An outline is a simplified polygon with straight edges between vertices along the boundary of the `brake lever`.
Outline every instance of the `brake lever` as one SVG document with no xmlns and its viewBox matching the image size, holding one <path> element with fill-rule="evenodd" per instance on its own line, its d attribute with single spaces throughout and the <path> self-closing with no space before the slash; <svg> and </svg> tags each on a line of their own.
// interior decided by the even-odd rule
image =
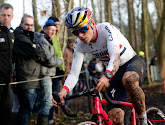
<svg viewBox="0 0 165 125">
<path fill-rule="evenodd" d="M 99 97 L 101 102 L 102 102 L 102 96 L 100 92 L 99 93 Z"/>
<path fill-rule="evenodd" d="M 94 78 L 94 86 L 96 87 L 99 80 L 96 78 Z M 103 98 L 100 91 L 98 94 L 100 98 L 101 103 Z"/>
<path fill-rule="evenodd" d="M 77 117 L 77 114 L 74 114 L 70 113 L 68 109 L 67 110 L 64 104 L 62 107 L 61 105 L 62 110 L 66 116 L 71 117 Z M 58 97 L 58 92 L 52 92 L 53 97 L 56 102 L 59 103 L 61 102 L 59 96 Z M 64 97 L 64 99 L 65 99 L 65 98 Z"/>
</svg>

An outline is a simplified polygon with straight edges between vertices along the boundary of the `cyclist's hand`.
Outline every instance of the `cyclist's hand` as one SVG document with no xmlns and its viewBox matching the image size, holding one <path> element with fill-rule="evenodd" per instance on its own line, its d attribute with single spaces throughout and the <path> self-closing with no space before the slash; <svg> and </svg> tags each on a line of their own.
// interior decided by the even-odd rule
<svg viewBox="0 0 165 125">
<path fill-rule="evenodd" d="M 57 103 L 53 98 L 52 100 L 53 106 L 57 107 L 57 105 L 59 105 L 63 106 L 65 103 L 64 97 L 66 97 L 67 93 L 67 92 L 63 87 L 62 89 L 58 94 L 60 99 L 60 103 Z"/>
<path fill-rule="evenodd" d="M 103 75 L 99 80 L 99 81 L 96 87 L 95 86 L 95 90 L 98 94 L 100 91 L 104 91 L 110 86 L 109 82 L 109 79 Z"/>
<path fill-rule="evenodd" d="M 58 104 L 60 105 L 64 105 L 65 103 L 64 96 L 65 98 L 67 94 L 67 90 L 63 88 L 62 88 L 60 92 L 58 94 L 61 101 L 62 102 Z"/>
</svg>

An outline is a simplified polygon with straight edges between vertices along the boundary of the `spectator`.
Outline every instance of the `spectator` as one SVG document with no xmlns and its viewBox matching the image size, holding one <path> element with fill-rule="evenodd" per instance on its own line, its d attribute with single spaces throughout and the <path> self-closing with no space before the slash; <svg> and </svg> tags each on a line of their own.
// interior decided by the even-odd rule
<svg viewBox="0 0 165 125">
<path fill-rule="evenodd" d="M 79 83 L 78 86 L 78 90 L 79 92 L 84 91 L 86 87 L 85 82 L 86 82 L 85 79 L 86 76 L 84 75 L 86 75 L 84 71 L 86 70 L 87 64 L 86 62 L 83 62 L 81 69 L 82 73 L 80 73 L 78 83 Z"/>
<path fill-rule="evenodd" d="M 157 65 L 157 58 L 158 60 L 157 56 L 154 56 L 151 60 L 150 66 L 153 65 Z"/>
<path fill-rule="evenodd" d="M 138 53 L 140 57 L 141 57 L 145 64 L 146 65 L 145 53 L 143 51 L 139 51 L 139 53 Z"/>
<path fill-rule="evenodd" d="M 89 79 L 91 80 L 89 80 L 90 88 L 93 86 L 94 78 L 97 78 L 97 73 L 96 68 L 97 60 L 94 56 L 93 59 L 89 62 L 88 67 L 88 69 L 90 77 Z"/>
<path fill-rule="evenodd" d="M 57 57 L 62 57 L 63 59 L 63 54 L 61 48 L 59 40 L 58 40 L 56 35 L 54 35 L 54 37 L 52 39 L 53 45 L 55 49 L 55 53 Z M 54 78 L 56 79 L 52 79 L 53 85 L 53 91 L 59 91 L 60 81 L 62 78 Z M 59 75 L 64 75 L 65 71 L 64 62 L 63 64 L 57 67 L 56 69 L 56 73 L 57 77 Z M 60 25 L 59 19 L 55 16 L 52 16 L 48 19 L 52 19 L 55 23 L 56 25 L 56 32 L 58 32 Z"/>
<path fill-rule="evenodd" d="M 57 39 L 57 35 L 53 35 L 55 36 L 52 38 L 53 45 L 55 49 L 55 55 L 58 57 L 62 57 L 63 59 L 63 52 L 62 52 L 59 40 Z M 53 78 L 52 81 L 52 89 L 53 93 L 55 91 L 59 92 L 60 85 L 60 81 L 61 81 L 63 77 L 59 77 L 57 78 Z M 53 115 L 54 109 L 57 113 L 58 111 L 58 107 L 56 107 L 52 106 L 50 111 L 49 118 L 49 124 L 53 124 L 54 120 L 53 119 Z M 57 76 L 62 75 L 64 75 L 65 70 L 64 63 L 63 64 L 57 67 L 56 70 L 56 74 Z M 59 19 L 55 16 L 52 16 L 48 18 L 51 19 L 55 22 L 56 26 L 56 33 L 58 32 L 60 25 Z"/>
<path fill-rule="evenodd" d="M 159 73 L 159 69 L 157 63 L 158 59 L 157 56 L 155 56 L 151 58 L 151 61 L 149 66 L 150 68 L 150 73 L 152 81 L 159 81 L 160 80 Z"/>
<path fill-rule="evenodd" d="M 65 74 L 69 74 L 70 72 L 72 63 L 74 50 L 75 42 L 76 40 L 74 38 L 70 37 L 67 39 L 67 45 L 65 49 L 63 54 L 64 56 L 65 70 Z M 66 106 L 70 105 L 69 104 L 69 101 L 66 101 Z M 72 90 L 70 93 L 69 92 L 67 96 L 72 95 Z"/>
<path fill-rule="evenodd" d="M 48 123 L 49 112 L 52 106 L 52 81 L 50 77 L 51 76 L 55 76 L 56 72 L 56 67 L 62 64 L 63 62 L 62 58 L 60 57 L 56 57 L 55 52 L 55 50 L 53 46 L 52 39 L 56 33 L 56 26 L 55 22 L 51 19 L 48 19 L 44 26 L 43 25 L 43 29 L 40 34 L 39 32 L 37 37 L 37 34 L 36 37 L 37 40 L 44 49 L 46 52 L 48 60 L 50 58 L 52 58 L 49 63 L 52 64 L 48 67 L 42 66 L 41 68 L 42 74 L 41 74 L 44 79 L 41 82 L 41 91 L 38 92 L 41 93 L 40 98 L 41 101 L 38 107 L 39 107 L 38 114 L 37 125 L 47 125 Z"/>
<path fill-rule="evenodd" d="M 75 43 L 75 39 L 71 37 L 70 36 L 67 40 L 67 45 L 64 51 L 64 55 L 63 53 L 64 57 L 65 69 L 65 74 L 69 74 L 71 69 L 72 62 L 73 58 L 74 48 Z"/>
<path fill-rule="evenodd" d="M 13 49 L 15 65 L 16 81 L 24 81 L 32 80 L 40 78 L 40 64 L 36 62 L 37 60 L 43 52 L 43 51 L 37 43 L 35 43 L 34 38 L 33 25 L 34 27 L 34 20 L 32 16 L 25 14 L 24 15 L 21 21 L 20 26 L 16 28 L 14 32 L 15 38 L 15 43 Z M 19 102 L 20 107 L 19 110 L 16 120 L 16 125 L 27 125 L 28 121 L 28 118 L 32 111 L 37 95 L 37 89 L 41 88 L 40 87 L 39 81 L 35 81 L 31 82 L 29 81 L 29 82 L 18 84 L 17 84 L 15 89 L 17 90 L 17 91 Z"/>
<path fill-rule="evenodd" d="M 144 73 L 144 77 L 142 79 L 143 82 L 138 84 L 141 85 L 145 83 L 146 81 L 147 83 L 147 65 L 146 61 L 145 54 L 143 51 L 139 51 L 139 53 L 138 53 L 142 60 L 144 64 L 145 68 L 146 69 Z"/>
<path fill-rule="evenodd" d="M 12 68 L 12 50 L 14 42 L 14 39 L 13 30 L 10 25 L 11 21 L 13 18 L 13 6 L 7 3 L 4 3 L 0 5 L 0 120 L 2 125 L 9 125 L 11 120 L 11 113 L 12 103 L 11 86 L 8 84 L 11 82 Z"/>
<path fill-rule="evenodd" d="M 97 74 L 96 76 L 99 80 L 101 77 L 104 73 L 104 66 L 102 62 L 103 61 L 98 60 L 98 62 L 96 64 L 95 70 L 96 68 L 96 74 Z"/>
</svg>

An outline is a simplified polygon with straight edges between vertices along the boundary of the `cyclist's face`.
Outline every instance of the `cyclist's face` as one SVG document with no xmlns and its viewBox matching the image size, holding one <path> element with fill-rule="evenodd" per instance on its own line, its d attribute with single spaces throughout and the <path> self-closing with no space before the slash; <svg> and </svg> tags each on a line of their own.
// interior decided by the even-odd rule
<svg viewBox="0 0 165 125">
<path fill-rule="evenodd" d="M 91 23 L 87 24 L 89 23 L 84 23 L 86 24 L 79 25 L 79 26 L 72 29 L 72 33 L 75 35 L 82 41 L 86 44 L 88 44 L 91 40 L 93 36 L 93 29 L 92 30 L 91 25 L 93 27 L 93 24 Z"/>
</svg>

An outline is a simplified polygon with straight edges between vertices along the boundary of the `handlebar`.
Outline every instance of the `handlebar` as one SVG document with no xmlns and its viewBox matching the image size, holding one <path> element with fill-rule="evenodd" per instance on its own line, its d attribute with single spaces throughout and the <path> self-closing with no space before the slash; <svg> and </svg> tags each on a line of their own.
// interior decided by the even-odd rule
<svg viewBox="0 0 165 125">
<path fill-rule="evenodd" d="M 65 101 L 79 97 L 83 96 L 87 96 L 94 95 L 92 96 L 96 95 L 94 91 L 94 88 L 90 88 L 92 89 L 88 89 L 83 91 L 76 94 L 74 94 L 68 97 L 64 98 Z M 104 92 L 100 92 L 104 95 L 103 96 L 109 104 L 116 105 L 120 105 L 120 102 L 116 102 L 111 100 L 107 94 L 105 90 Z M 69 111 L 65 106 L 64 104 L 62 107 L 61 105 L 62 110 L 66 116 L 71 117 L 77 117 L 77 114 L 73 114 L 69 112 Z M 54 92 L 52 93 L 54 100 L 58 103 L 60 103 L 60 99 L 58 93 L 59 92 Z M 95 83 L 94 81 L 94 86 L 97 86 L 98 80 L 96 79 L 94 79 Z M 99 95 L 100 97 L 100 94 Z"/>
<path fill-rule="evenodd" d="M 100 92 L 104 95 L 103 96 L 109 104 L 116 105 L 120 105 L 120 102 L 116 102 L 111 100 L 107 94 L 106 91 L 102 91 Z M 97 86 L 98 81 L 99 80 L 95 78 L 94 81 L 94 86 Z"/>
<path fill-rule="evenodd" d="M 69 117 L 77 117 L 77 114 L 71 114 L 65 106 L 64 104 L 62 107 L 61 105 L 61 108 L 65 115 Z M 58 93 L 59 92 L 54 92 L 52 93 L 54 100 L 58 103 L 60 103 L 60 99 Z"/>
</svg>

